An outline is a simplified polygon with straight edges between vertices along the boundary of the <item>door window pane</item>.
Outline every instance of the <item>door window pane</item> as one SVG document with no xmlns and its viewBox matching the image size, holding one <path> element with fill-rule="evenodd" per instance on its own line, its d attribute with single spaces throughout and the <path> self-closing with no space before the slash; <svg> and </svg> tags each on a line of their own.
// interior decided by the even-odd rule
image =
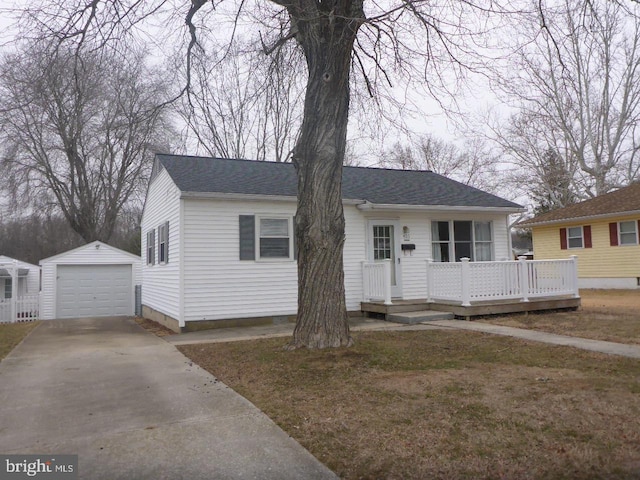
<svg viewBox="0 0 640 480">
<path fill-rule="evenodd" d="M 380 260 L 391 259 L 392 257 L 393 234 L 391 226 L 373 226 L 373 234 L 374 260 Z"/>
</svg>

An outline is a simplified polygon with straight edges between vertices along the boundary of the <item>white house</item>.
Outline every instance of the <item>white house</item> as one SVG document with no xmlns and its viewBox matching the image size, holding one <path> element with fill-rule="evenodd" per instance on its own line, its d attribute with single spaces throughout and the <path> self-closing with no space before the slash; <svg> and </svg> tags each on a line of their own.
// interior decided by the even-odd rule
<svg viewBox="0 0 640 480">
<path fill-rule="evenodd" d="M 0 322 L 11 322 L 23 319 L 31 319 L 38 316 L 38 300 L 40 289 L 40 267 L 2 255 L 0 255 Z"/>
<path fill-rule="evenodd" d="M 141 257 L 137 256 L 101 242 L 96 241 L 40 261 L 42 272 L 41 319 L 133 315 L 135 306 L 135 286 L 140 284 Z"/>
<path fill-rule="evenodd" d="M 156 158 L 142 217 L 142 295 L 143 315 L 179 331 L 229 324 L 228 320 L 252 322 L 279 321 L 297 314 L 297 270 L 292 222 L 296 211 L 297 180 L 293 164 L 181 156 L 158 154 Z M 392 297 L 399 299 L 425 299 L 427 295 L 427 261 L 454 262 L 466 256 L 474 262 L 510 259 L 509 215 L 524 210 L 519 205 L 428 171 L 408 171 L 345 166 L 343 176 L 343 199 L 346 224 L 344 255 L 346 302 L 349 311 L 359 312 L 365 292 L 365 267 L 380 262 L 388 265 Z"/>
</svg>

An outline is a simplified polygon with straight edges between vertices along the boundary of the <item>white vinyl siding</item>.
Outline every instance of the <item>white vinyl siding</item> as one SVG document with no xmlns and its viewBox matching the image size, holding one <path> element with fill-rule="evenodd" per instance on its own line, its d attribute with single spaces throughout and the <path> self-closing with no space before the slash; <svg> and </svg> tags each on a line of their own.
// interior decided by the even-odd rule
<svg viewBox="0 0 640 480">
<path fill-rule="evenodd" d="M 184 281 L 185 321 L 210 320 L 288 315 L 294 315 L 297 310 L 297 261 L 247 261 L 239 259 L 239 227 L 240 217 L 254 215 L 256 219 L 265 218 L 293 218 L 296 208 L 294 202 L 253 202 L 185 199 L 184 204 Z M 366 243 L 365 236 L 366 228 L 363 216 L 354 206 L 345 206 L 346 230 L 344 253 L 344 265 L 347 308 L 352 311 L 359 310 L 362 297 L 361 275 Z M 291 237 L 293 225 L 291 221 L 290 226 Z"/>
<path fill-rule="evenodd" d="M 141 223 L 142 239 L 142 251 L 145 252 L 149 246 L 145 232 L 149 232 L 168 222 L 167 252 L 170 257 L 165 265 L 143 265 L 142 298 L 142 304 L 180 321 L 181 301 L 180 290 L 181 286 L 180 273 L 181 266 L 180 262 L 181 256 L 180 230 L 181 226 L 180 211 L 181 206 L 180 192 L 166 171 L 163 170 L 150 182 Z M 157 238 L 154 246 L 157 248 Z"/>
<path fill-rule="evenodd" d="M 350 311 L 359 311 L 363 293 L 362 280 L 362 261 L 365 261 L 367 257 L 367 221 L 363 214 L 353 205 L 344 205 L 345 225 L 345 242 L 343 251 L 345 284 L 345 293 L 347 309 Z"/>
<path fill-rule="evenodd" d="M 296 314 L 297 306 L 297 261 L 240 261 L 240 231 L 239 224 L 241 216 L 252 216 L 256 218 L 293 217 L 296 203 L 283 202 L 277 203 L 184 199 L 184 238 L 183 242 L 184 274 L 184 321 L 210 320 Z M 259 222 L 256 222 L 256 235 L 259 235 Z"/>
<path fill-rule="evenodd" d="M 180 193 L 164 170 L 153 181 L 149 188 L 142 224 L 142 232 L 146 232 L 169 220 L 170 262 L 161 267 L 157 265 L 143 267 L 143 304 L 179 320 L 182 326 L 185 322 L 294 315 L 297 310 L 297 261 L 281 261 L 241 260 L 240 247 L 241 219 L 254 218 L 253 251 L 258 251 L 261 234 L 260 219 L 287 219 L 288 231 L 267 229 L 265 238 L 289 238 L 289 256 L 293 257 L 293 218 L 296 208 L 295 202 L 235 201 L 208 199 L 180 198 Z M 415 244 L 415 251 L 401 254 L 401 264 L 403 282 L 402 297 L 408 299 L 426 298 L 426 262 L 431 256 L 431 221 L 471 220 L 491 223 L 492 256 L 498 260 L 509 258 L 506 215 L 486 214 L 415 212 L 394 212 L 378 217 L 369 212 L 360 211 L 353 205 L 346 205 L 344 209 L 345 219 L 344 269 L 347 310 L 359 311 L 362 298 L 362 263 L 367 257 L 368 220 L 386 218 L 399 222 L 399 229 L 408 228 L 409 240 L 404 240 L 402 235 L 397 236 L 398 242 Z M 486 227 L 479 226 L 477 235 L 482 237 L 479 243 L 486 242 Z M 146 251 L 146 233 L 141 247 Z"/>
</svg>

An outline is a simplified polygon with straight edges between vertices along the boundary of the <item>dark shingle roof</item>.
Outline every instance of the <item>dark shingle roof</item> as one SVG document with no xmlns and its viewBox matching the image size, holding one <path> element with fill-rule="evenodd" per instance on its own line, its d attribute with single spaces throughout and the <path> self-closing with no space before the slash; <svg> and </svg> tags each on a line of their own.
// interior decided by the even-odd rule
<svg viewBox="0 0 640 480">
<path fill-rule="evenodd" d="M 410 171 L 357 167 L 343 167 L 343 198 L 351 200 L 365 200 L 375 204 L 426 205 L 522 209 L 521 206 L 507 200 L 428 171 Z M 167 171 L 179 189 L 184 192 L 197 193 L 215 192 L 220 193 L 282 196 L 297 196 L 297 179 L 294 167 L 291 163 L 282 163 L 159 154 L 156 158 Z"/>
<path fill-rule="evenodd" d="M 558 223 L 586 217 L 613 215 L 640 211 L 640 183 L 636 183 L 624 188 L 566 207 L 550 211 L 519 223 L 519 226 L 530 226 L 538 224 L 551 223 Z"/>
</svg>

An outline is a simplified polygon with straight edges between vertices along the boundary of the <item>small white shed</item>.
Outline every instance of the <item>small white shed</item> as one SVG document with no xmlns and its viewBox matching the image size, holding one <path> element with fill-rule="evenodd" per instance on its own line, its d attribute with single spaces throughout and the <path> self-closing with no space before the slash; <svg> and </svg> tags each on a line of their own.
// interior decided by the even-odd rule
<svg viewBox="0 0 640 480">
<path fill-rule="evenodd" d="M 40 267 L 2 255 L 0 255 L 0 323 L 30 320 L 38 318 L 40 282 Z"/>
<path fill-rule="evenodd" d="M 41 319 L 91 317 L 134 314 L 135 292 L 135 285 L 140 284 L 141 272 L 141 261 L 140 257 L 95 240 L 91 243 L 40 261 L 42 272 Z"/>
</svg>

